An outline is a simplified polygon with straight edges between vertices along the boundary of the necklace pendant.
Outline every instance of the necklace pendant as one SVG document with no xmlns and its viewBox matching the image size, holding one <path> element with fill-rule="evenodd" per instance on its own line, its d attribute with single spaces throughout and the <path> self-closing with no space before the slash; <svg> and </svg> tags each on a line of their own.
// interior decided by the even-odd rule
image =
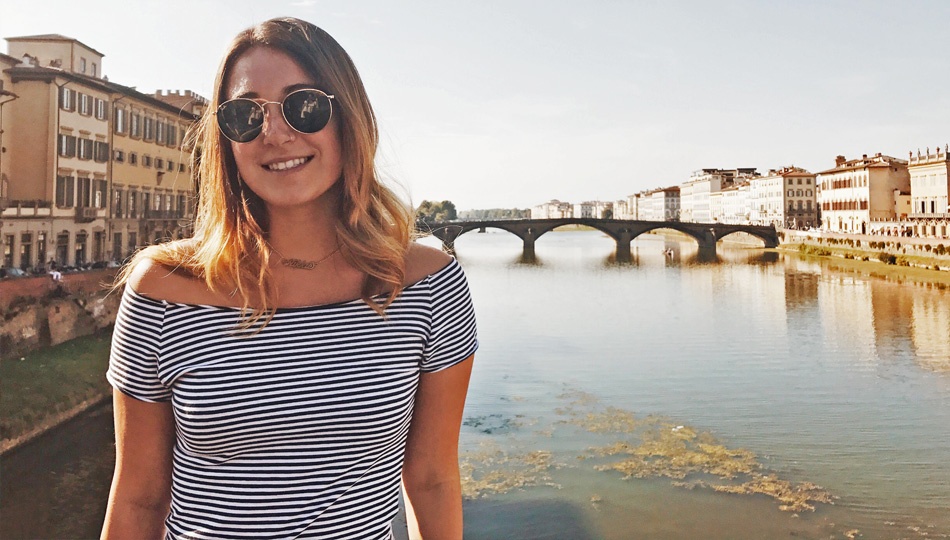
<svg viewBox="0 0 950 540">
<path fill-rule="evenodd" d="M 280 261 L 282 265 L 290 268 L 305 270 L 310 270 L 314 269 L 318 264 L 314 261 L 310 261 L 301 259 L 293 258 L 284 258 Z"/>
</svg>

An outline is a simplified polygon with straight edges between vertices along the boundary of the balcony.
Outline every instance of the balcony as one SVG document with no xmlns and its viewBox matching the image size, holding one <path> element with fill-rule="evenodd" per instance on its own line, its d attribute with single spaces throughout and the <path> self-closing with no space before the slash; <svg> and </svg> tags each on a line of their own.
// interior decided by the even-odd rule
<svg viewBox="0 0 950 540">
<path fill-rule="evenodd" d="M 950 219 L 950 213 L 911 213 L 908 218 L 915 219 Z"/>
<path fill-rule="evenodd" d="M 94 221 L 98 216 L 98 208 L 92 207 L 77 207 L 76 212 L 75 219 L 77 223 L 88 223 Z"/>
</svg>

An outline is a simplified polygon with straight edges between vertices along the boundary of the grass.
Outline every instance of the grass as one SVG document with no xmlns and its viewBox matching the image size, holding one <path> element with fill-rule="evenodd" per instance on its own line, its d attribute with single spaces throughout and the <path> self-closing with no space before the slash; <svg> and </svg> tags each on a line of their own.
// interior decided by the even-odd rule
<svg viewBox="0 0 950 540">
<path fill-rule="evenodd" d="M 6 444 L 50 423 L 58 416 L 86 401 L 110 395 L 110 386 L 105 379 L 111 339 L 111 334 L 107 331 L 80 338 L 19 357 L 10 358 L 0 362 L 0 436 Z"/>
</svg>

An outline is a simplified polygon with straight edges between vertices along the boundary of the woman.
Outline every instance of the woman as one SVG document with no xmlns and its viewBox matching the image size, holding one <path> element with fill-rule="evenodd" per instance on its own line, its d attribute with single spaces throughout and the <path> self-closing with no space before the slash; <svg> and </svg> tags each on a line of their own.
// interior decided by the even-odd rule
<svg viewBox="0 0 950 540">
<path fill-rule="evenodd" d="M 423 538 L 461 538 L 462 525 L 457 446 L 462 410 L 477 341 L 473 313 L 464 276 L 452 257 L 411 243 L 409 211 L 375 176 L 374 157 L 378 139 L 375 118 L 359 76 L 346 52 L 327 33 L 299 19 L 273 19 L 237 35 L 218 72 L 210 111 L 198 126 L 201 152 L 199 202 L 194 239 L 150 247 L 136 256 L 120 279 L 126 287 L 114 334 L 108 378 L 114 387 L 117 463 L 102 538 L 390 538 L 402 480 Z"/>
</svg>

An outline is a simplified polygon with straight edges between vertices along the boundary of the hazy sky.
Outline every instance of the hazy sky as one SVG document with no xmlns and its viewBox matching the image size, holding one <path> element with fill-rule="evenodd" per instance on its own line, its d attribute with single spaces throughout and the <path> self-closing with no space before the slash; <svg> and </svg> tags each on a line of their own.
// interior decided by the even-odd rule
<svg viewBox="0 0 950 540">
<path fill-rule="evenodd" d="M 237 31 L 273 16 L 291 15 L 310 20 L 328 31 L 348 50 L 359 68 L 380 121 L 382 145 L 378 163 L 383 174 L 407 187 L 413 201 L 451 199 L 459 208 L 528 207 L 553 198 L 574 202 L 591 199 L 613 200 L 644 189 L 680 184 L 699 168 L 802 166 L 816 173 L 832 167 L 837 153 L 852 158 L 879 152 L 906 159 L 908 151 L 948 144 L 950 135 L 950 1 L 631 1 L 420 1 L 228 0 L 132 0 L 0 0 L 0 38 L 54 32 L 75 38 L 105 54 L 103 72 L 112 80 L 150 93 L 156 89 L 190 89 L 208 97 L 222 51 Z"/>
</svg>

